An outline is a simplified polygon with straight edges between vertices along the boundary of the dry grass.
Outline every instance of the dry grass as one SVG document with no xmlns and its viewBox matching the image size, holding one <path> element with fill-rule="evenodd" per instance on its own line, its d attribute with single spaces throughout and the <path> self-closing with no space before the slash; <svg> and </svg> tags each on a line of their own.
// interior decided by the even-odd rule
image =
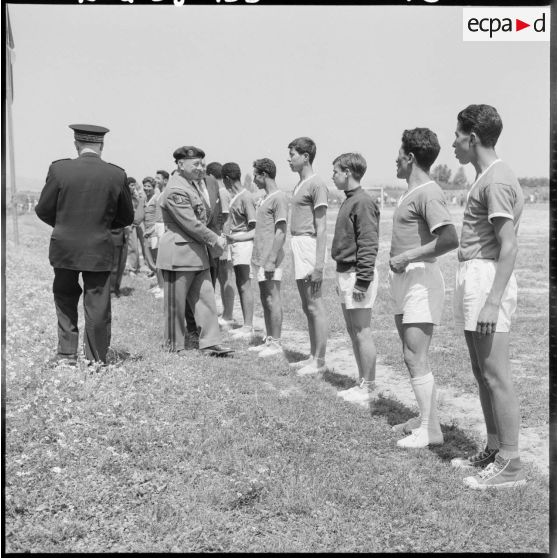
<svg viewBox="0 0 558 558">
<path fill-rule="evenodd" d="M 132 293 L 113 302 L 115 348 L 125 348 L 133 355 L 121 365 L 93 374 L 84 367 L 47 369 L 43 364 L 55 346 L 55 317 L 51 296 L 52 272 L 47 262 L 48 229 L 30 218 L 22 224 L 22 245 L 16 252 L 8 240 L 6 263 L 7 270 L 5 516 L 7 552 L 207 552 L 211 551 L 242 552 L 549 552 L 548 480 L 530 467 L 527 487 L 504 493 L 471 493 L 460 484 L 463 474 L 447 466 L 450 456 L 441 451 L 399 451 L 380 405 L 373 414 L 338 400 L 330 383 L 296 377 L 281 360 L 261 365 L 252 354 L 238 350 L 233 359 L 212 359 L 193 352 L 187 360 L 160 351 L 162 303 L 151 298 L 141 280 L 126 283 Z M 526 421 L 548 423 L 548 369 L 543 369 L 547 351 L 536 348 L 534 323 L 517 321 L 513 357 L 528 365 L 515 368 Z M 437 332 L 433 345 L 433 365 L 447 383 L 472 389 L 472 378 L 463 354 L 463 340 L 449 329 Z M 378 350 L 401 365 L 385 291 L 381 289 L 375 309 Z M 537 241 L 541 251 L 521 251 L 518 266 L 536 274 L 541 288 L 548 286 L 543 258 L 547 243 Z M 287 277 L 285 284 L 286 321 L 302 327 L 300 311 L 288 293 L 293 286 Z M 327 298 L 332 331 L 343 331 L 340 310 L 332 296 Z M 524 304 L 531 314 L 548 312 L 531 294 Z M 448 286 L 452 263 L 449 257 L 443 263 Z M 389 238 L 387 215 L 382 222 L 382 238 Z M 455 432 L 454 441 L 469 443 L 462 433 Z M 380 270 L 385 267 L 386 245 L 380 255 Z M 324 288 L 332 290 L 331 273 Z M 521 391 L 528 385 L 532 392 L 528 397 Z M 548 335 L 539 342 L 547 347 Z"/>
</svg>

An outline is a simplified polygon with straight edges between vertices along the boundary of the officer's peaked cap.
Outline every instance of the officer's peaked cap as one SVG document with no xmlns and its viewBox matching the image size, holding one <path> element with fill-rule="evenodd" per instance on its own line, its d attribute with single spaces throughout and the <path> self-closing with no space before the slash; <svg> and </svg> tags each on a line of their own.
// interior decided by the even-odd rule
<svg viewBox="0 0 558 558">
<path fill-rule="evenodd" d="M 201 158 L 201 159 L 205 158 L 205 152 L 201 149 L 194 146 L 183 146 L 178 148 L 173 152 L 173 156 L 176 161 L 183 159 L 194 159 Z"/>
<path fill-rule="evenodd" d="M 68 126 L 74 130 L 74 136 L 75 140 L 80 141 L 92 143 L 102 143 L 104 140 L 104 136 L 109 130 L 108 128 L 100 126 L 83 124 L 73 124 Z"/>
</svg>

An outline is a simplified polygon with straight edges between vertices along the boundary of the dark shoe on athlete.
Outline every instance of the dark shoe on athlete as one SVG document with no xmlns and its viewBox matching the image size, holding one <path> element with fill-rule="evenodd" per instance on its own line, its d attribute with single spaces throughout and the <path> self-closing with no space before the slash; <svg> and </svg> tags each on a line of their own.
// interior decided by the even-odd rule
<svg viewBox="0 0 558 558">
<path fill-rule="evenodd" d="M 464 478 L 463 481 L 465 485 L 473 489 L 480 490 L 485 490 L 491 488 L 500 489 L 513 488 L 525 485 L 527 481 L 521 465 L 519 457 L 507 460 L 496 454 L 495 461 L 487 466 L 484 470 L 480 471 L 477 475 Z"/>
<path fill-rule="evenodd" d="M 490 449 L 486 446 L 485 449 L 475 454 L 465 458 L 456 458 L 452 459 L 451 464 L 452 467 L 461 468 L 483 468 L 494 462 L 498 453 L 498 449 Z"/>
</svg>

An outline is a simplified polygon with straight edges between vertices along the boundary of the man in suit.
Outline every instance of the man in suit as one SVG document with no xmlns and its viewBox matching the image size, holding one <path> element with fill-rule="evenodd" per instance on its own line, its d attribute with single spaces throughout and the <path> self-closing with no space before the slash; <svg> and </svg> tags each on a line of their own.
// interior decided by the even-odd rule
<svg viewBox="0 0 558 558">
<path fill-rule="evenodd" d="M 222 216 L 223 208 L 221 199 L 219 183 L 217 179 L 204 165 L 204 178 L 209 199 L 209 210 L 207 227 L 221 237 L 223 221 Z M 214 290 L 218 276 L 219 258 L 222 253 L 209 246 L 208 248 L 209 256 L 210 274 L 213 287 Z M 186 306 L 186 325 L 188 334 L 199 337 L 199 328 L 196 322 L 191 305 L 187 301 Z"/>
<path fill-rule="evenodd" d="M 213 287 L 210 272 L 210 250 L 213 256 L 221 254 L 226 246 L 226 241 L 208 227 L 213 219 L 210 196 L 204 173 L 204 151 L 191 145 L 175 149 L 173 156 L 177 165 L 177 172 L 173 174 L 159 200 L 166 229 L 160 241 L 156 267 L 163 270 L 165 325 L 165 342 L 170 351 L 185 355 L 185 314 L 187 301 L 193 307 L 196 324 L 200 327 L 199 338 L 199 348 L 201 352 L 214 356 L 220 356 L 232 353 L 231 349 L 220 345 L 221 341 Z"/>
<path fill-rule="evenodd" d="M 58 319 L 58 349 L 53 361 L 76 365 L 79 334 L 77 305 L 82 292 L 84 293 L 85 329 L 85 356 L 88 361 L 106 363 L 111 331 L 110 278 L 115 248 L 112 240 L 111 229 L 128 226 L 133 222 L 134 213 L 125 171 L 117 166 L 101 160 L 105 134 L 110 130 L 104 127 L 78 124 L 69 126 L 74 130 L 75 146 L 79 156 L 75 159 L 65 159 L 53 162 L 49 169 L 46 182 L 35 210 L 38 217 L 53 227 L 49 251 L 49 260 L 54 269 L 53 295 Z M 83 291 L 78 282 L 81 272 L 83 281 Z"/>
</svg>

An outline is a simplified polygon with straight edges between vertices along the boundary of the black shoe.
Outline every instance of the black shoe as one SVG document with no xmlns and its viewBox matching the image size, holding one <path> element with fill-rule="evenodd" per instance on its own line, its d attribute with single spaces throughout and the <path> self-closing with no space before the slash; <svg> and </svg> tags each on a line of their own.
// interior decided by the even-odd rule
<svg viewBox="0 0 558 558">
<path fill-rule="evenodd" d="M 211 356 L 225 356 L 229 354 L 234 352 L 234 350 L 230 348 L 220 345 L 214 345 L 201 349 L 199 349 L 200 353 L 205 354 Z"/>
</svg>

